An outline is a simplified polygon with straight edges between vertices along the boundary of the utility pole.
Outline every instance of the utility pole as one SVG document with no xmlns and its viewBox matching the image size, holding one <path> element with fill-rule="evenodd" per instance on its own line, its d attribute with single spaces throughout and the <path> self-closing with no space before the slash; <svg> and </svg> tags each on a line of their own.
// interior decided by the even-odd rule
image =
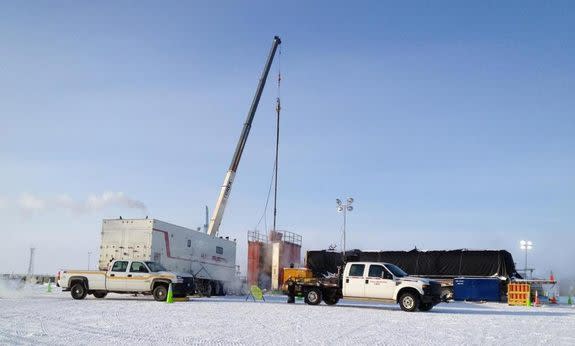
<svg viewBox="0 0 575 346">
<path fill-rule="evenodd" d="M 28 268 L 27 275 L 26 279 L 27 283 L 30 283 L 32 279 L 32 277 L 34 273 L 34 260 L 35 248 L 31 246 L 30 251 L 29 265 Z"/>
<path fill-rule="evenodd" d="M 205 207 L 205 223 L 203 227 L 204 229 L 204 233 L 206 233 L 208 232 L 209 220 L 209 210 L 207 204 Z"/>
<path fill-rule="evenodd" d="M 277 201 L 278 179 L 278 170 L 279 148 L 280 124 L 280 114 L 281 108 L 279 90 L 280 90 L 281 76 L 281 71 L 278 74 L 278 96 L 276 102 L 276 112 L 277 116 L 276 123 L 276 138 L 275 155 L 274 190 L 274 200 L 273 223 L 273 230 L 276 231 L 277 211 Z M 280 53 L 279 57 L 281 57 L 281 48 Z"/>
</svg>

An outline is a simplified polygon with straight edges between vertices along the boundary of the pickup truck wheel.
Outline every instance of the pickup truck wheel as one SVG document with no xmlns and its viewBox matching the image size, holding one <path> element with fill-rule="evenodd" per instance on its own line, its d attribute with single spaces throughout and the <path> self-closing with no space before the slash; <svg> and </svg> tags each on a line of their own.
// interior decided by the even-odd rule
<svg viewBox="0 0 575 346">
<path fill-rule="evenodd" d="M 75 299 L 80 300 L 85 298 L 87 294 L 87 291 L 83 283 L 77 283 L 73 285 L 71 289 L 71 295 L 73 299 Z"/>
<path fill-rule="evenodd" d="M 304 300 L 306 304 L 311 305 L 317 305 L 321 302 L 322 298 L 321 292 L 320 290 L 316 288 L 311 288 L 305 295 Z"/>
<path fill-rule="evenodd" d="M 420 311 L 425 312 L 430 311 L 433 307 L 434 305 L 431 303 L 420 303 L 419 308 Z"/>
<path fill-rule="evenodd" d="M 105 291 L 95 291 L 93 294 L 95 298 L 101 299 L 106 297 L 107 296 L 107 292 Z"/>
<path fill-rule="evenodd" d="M 399 304 L 402 310 L 409 312 L 412 312 L 418 309 L 419 305 L 419 297 L 412 293 L 408 292 L 403 294 L 402 294 L 399 300 Z"/>
<path fill-rule="evenodd" d="M 165 301 L 167 297 L 168 289 L 166 286 L 162 285 L 158 285 L 155 289 L 154 287 L 153 293 L 154 299 L 157 301 Z"/>
</svg>

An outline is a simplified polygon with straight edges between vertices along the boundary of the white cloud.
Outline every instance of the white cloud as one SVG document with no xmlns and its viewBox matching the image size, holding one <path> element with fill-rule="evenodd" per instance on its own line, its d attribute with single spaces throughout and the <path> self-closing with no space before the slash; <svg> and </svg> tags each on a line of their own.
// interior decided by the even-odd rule
<svg viewBox="0 0 575 346">
<path fill-rule="evenodd" d="M 20 197 L 17 203 L 18 207 L 22 209 L 23 211 L 28 212 L 34 212 L 44 210 L 46 207 L 46 202 L 42 199 L 28 193 L 23 193 Z"/>
</svg>

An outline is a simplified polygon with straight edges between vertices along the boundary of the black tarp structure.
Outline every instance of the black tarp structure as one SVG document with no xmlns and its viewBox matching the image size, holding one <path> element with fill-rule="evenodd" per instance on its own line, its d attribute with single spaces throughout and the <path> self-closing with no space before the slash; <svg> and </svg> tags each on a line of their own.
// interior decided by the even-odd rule
<svg viewBox="0 0 575 346">
<path fill-rule="evenodd" d="M 420 251 L 416 249 L 409 251 L 368 251 L 352 250 L 345 253 L 348 262 L 364 261 L 369 262 L 383 262 L 395 264 L 411 275 L 434 277 L 445 277 L 445 278 L 462 276 L 483 277 L 499 276 L 508 278 L 512 277 L 521 278 L 516 271 L 512 255 L 506 250 L 468 250 L 464 249 L 441 251 Z M 306 257 L 306 266 L 318 277 L 324 276 L 330 273 L 337 273 L 337 268 L 343 264 L 343 253 L 321 250 L 319 251 L 308 251 Z"/>
</svg>

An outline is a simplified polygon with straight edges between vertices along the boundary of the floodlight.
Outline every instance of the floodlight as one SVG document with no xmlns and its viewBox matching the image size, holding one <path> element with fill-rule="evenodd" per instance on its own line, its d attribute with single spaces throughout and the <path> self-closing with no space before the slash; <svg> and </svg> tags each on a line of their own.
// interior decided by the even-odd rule
<svg viewBox="0 0 575 346">
<path fill-rule="evenodd" d="M 351 211 L 350 212 L 353 210 L 353 206 L 347 206 L 347 211 Z"/>
<path fill-rule="evenodd" d="M 342 204 L 342 201 L 340 199 L 336 199 L 336 203 L 338 206 Z"/>
<path fill-rule="evenodd" d="M 338 206 L 337 211 L 340 212 L 341 212 L 345 209 L 341 206 L 342 205 Z"/>
<path fill-rule="evenodd" d="M 349 197 L 348 199 L 347 197 L 347 202 L 348 204 L 352 204 L 354 200 L 353 198 Z"/>
<path fill-rule="evenodd" d="M 530 251 L 533 247 L 533 242 L 531 241 L 520 240 L 520 248 L 525 251 L 525 275 L 527 279 L 528 266 L 527 268 L 527 254 L 529 249 Z"/>
</svg>

